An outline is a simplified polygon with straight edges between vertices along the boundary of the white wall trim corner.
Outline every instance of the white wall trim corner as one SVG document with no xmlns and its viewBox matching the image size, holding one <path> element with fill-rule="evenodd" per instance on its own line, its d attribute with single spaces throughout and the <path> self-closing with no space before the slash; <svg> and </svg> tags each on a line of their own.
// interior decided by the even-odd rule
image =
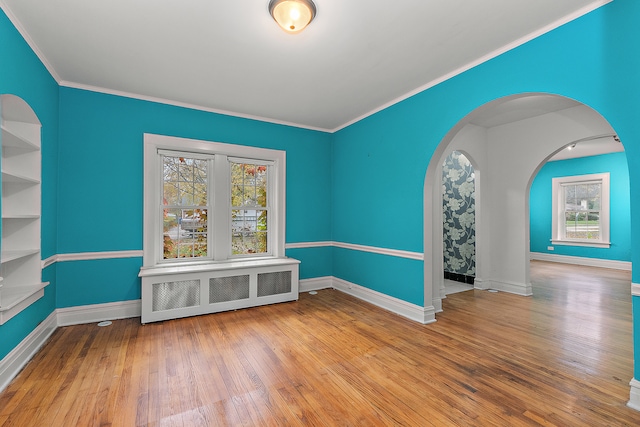
<svg viewBox="0 0 640 427">
<path fill-rule="evenodd" d="M 333 247 L 334 242 L 330 241 L 317 241 L 313 242 L 309 242 L 287 243 L 285 245 L 285 249 L 293 249 L 310 248 Z"/>
<path fill-rule="evenodd" d="M 57 327 L 57 315 L 54 311 L 32 331 L 25 339 L 0 361 L 0 391 L 4 390 L 25 365 L 29 362 L 40 348 L 48 339 Z"/>
<path fill-rule="evenodd" d="M 435 313 L 439 313 L 443 312 L 442 303 L 443 299 L 447 298 L 446 297 L 446 296 L 442 297 L 435 297 L 432 299 L 432 303 L 434 310 Z"/>
<path fill-rule="evenodd" d="M 57 326 L 65 326 L 98 322 L 106 320 L 113 320 L 137 317 L 141 317 L 141 300 L 132 300 L 128 301 L 81 306 L 57 309 Z"/>
<path fill-rule="evenodd" d="M 552 262 L 586 266 L 604 268 L 631 271 L 632 267 L 631 262 L 612 260 L 601 259 L 553 254 L 534 252 L 530 252 L 530 260 L 536 260 Z"/>
<path fill-rule="evenodd" d="M 630 399 L 627 406 L 640 412 L 640 381 L 633 378 L 630 383 Z"/>
<path fill-rule="evenodd" d="M 483 290 L 484 290 L 488 289 L 489 283 L 485 280 L 481 278 L 476 277 L 474 280 L 474 289 Z"/>
<path fill-rule="evenodd" d="M 491 289 L 523 296 L 532 296 L 532 286 L 529 282 L 529 284 L 510 282 L 506 282 L 495 280 L 485 281 L 481 286 L 485 286 L 485 289 Z"/>
<path fill-rule="evenodd" d="M 427 324 L 435 322 L 435 309 L 433 306 L 429 307 L 422 307 L 390 296 L 350 282 L 333 277 L 333 286 L 335 289 L 348 294 L 379 307 L 423 324 Z"/>
<path fill-rule="evenodd" d="M 53 264 L 57 261 L 57 255 L 53 255 L 49 257 L 43 260 L 42 259 L 41 265 L 43 270 L 49 266 Z"/>
<path fill-rule="evenodd" d="M 640 284 L 631 283 L 631 292 L 632 296 L 640 296 Z"/>
<path fill-rule="evenodd" d="M 333 288 L 333 279 L 330 275 L 325 277 L 314 278 L 308 279 L 303 279 L 299 280 L 299 293 L 330 288 Z"/>
</svg>

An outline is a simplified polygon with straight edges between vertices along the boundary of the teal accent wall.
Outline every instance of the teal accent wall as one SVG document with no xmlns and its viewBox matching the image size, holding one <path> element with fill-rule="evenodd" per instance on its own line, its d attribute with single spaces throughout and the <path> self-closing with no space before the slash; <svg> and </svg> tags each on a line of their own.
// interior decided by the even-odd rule
<svg viewBox="0 0 640 427">
<path fill-rule="evenodd" d="M 303 242 L 330 239 L 329 199 L 330 194 L 330 135 L 326 133 L 211 113 L 179 107 L 76 89 L 61 87 L 60 92 L 60 163 L 59 182 L 61 190 L 59 197 L 60 207 L 58 253 L 69 253 L 142 249 L 143 147 L 143 133 L 151 133 L 203 140 L 284 150 L 287 158 L 287 242 Z"/>
<path fill-rule="evenodd" d="M 621 261 L 631 261 L 631 230 L 629 174 L 625 152 L 581 158 L 548 162 L 540 170 L 532 183 L 530 193 L 530 250 L 533 252 Z M 553 245 L 554 250 L 550 251 L 546 248 L 551 245 L 552 227 L 552 178 L 591 174 L 610 172 L 610 232 L 611 248 L 580 247 L 574 246 Z"/>
<path fill-rule="evenodd" d="M 0 94 L 13 94 L 23 99 L 32 108 L 42 124 L 41 150 L 42 156 L 42 256 L 46 258 L 56 253 L 57 228 L 57 163 L 59 114 L 58 101 L 58 85 L 1 9 L 0 12 Z M 0 327 L 0 360 L 28 335 L 32 332 L 35 327 L 50 315 L 55 310 L 55 265 L 43 270 L 43 280 L 52 282 L 45 290 L 45 296 Z"/>
<path fill-rule="evenodd" d="M 325 246 L 322 247 L 286 249 L 286 256 L 301 261 L 299 268 L 299 279 L 305 279 L 318 278 L 332 276 L 333 270 L 333 263 L 332 259 L 333 253 L 333 248 L 329 246 Z"/>
<path fill-rule="evenodd" d="M 58 289 L 56 303 L 56 308 L 65 308 L 78 306 L 136 300 L 140 299 L 141 295 L 140 281 L 138 275 L 142 262 L 142 258 L 120 258 L 118 259 L 106 259 L 60 262 L 56 263 L 57 269 Z"/>
<path fill-rule="evenodd" d="M 72 88 L 62 87 L 60 91 L 60 147 L 58 245 L 59 254 L 110 251 L 143 250 L 143 133 L 150 133 L 283 150 L 287 152 L 287 210 L 286 239 L 291 243 L 331 240 L 330 206 L 331 134 L 274 124 Z M 142 264 L 142 258 L 133 258 L 124 265 L 122 259 L 60 263 L 58 274 L 59 291 L 58 304 L 63 307 L 120 301 L 140 298 L 140 283 L 136 272 Z M 313 249 L 301 249 L 296 251 L 303 260 L 300 277 L 306 278 L 307 272 L 330 272 L 330 258 L 309 256 Z"/>
<path fill-rule="evenodd" d="M 637 124 L 640 113 L 640 28 L 637 24 L 640 14 L 640 2 L 633 0 L 616 0 L 582 17 L 564 25 L 529 42 L 349 126 L 334 135 L 332 213 L 334 241 L 413 251 L 423 251 L 423 197 L 425 173 L 434 152 L 447 133 L 470 112 L 491 101 L 510 95 L 538 92 L 561 95 L 582 102 L 600 113 L 613 127 L 624 143 L 629 163 L 630 192 L 637 195 L 640 176 L 640 128 Z M 387 272 L 388 282 L 382 283 L 367 272 L 375 266 L 365 257 L 353 257 L 351 263 L 334 263 L 334 276 L 392 295 L 403 295 L 407 301 L 417 301 L 423 297 L 423 277 L 411 275 L 401 282 L 394 278 L 403 277 L 403 271 L 398 265 L 395 272 Z M 634 197 L 630 203 L 632 215 L 631 241 L 640 242 L 640 199 Z M 631 252 L 634 283 L 640 281 L 640 246 L 636 243 Z M 635 372 L 640 375 L 640 358 L 636 358 Z M 636 340 L 635 353 L 640 355 L 640 343 Z M 636 316 L 635 328 L 640 328 L 640 321 Z"/>
<path fill-rule="evenodd" d="M 344 273 L 338 278 L 357 285 L 363 285 L 367 288 L 408 302 L 423 307 L 424 300 L 422 291 L 423 287 L 422 279 L 424 275 L 424 265 L 423 261 L 342 248 L 334 248 L 333 257 L 334 275 L 336 270 Z M 356 270 L 352 266 L 361 266 L 363 270 Z"/>
</svg>

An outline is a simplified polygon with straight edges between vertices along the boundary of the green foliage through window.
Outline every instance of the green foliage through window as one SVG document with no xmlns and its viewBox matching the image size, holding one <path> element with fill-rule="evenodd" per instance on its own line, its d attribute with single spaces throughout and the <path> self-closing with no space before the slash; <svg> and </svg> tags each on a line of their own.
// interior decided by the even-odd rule
<svg viewBox="0 0 640 427">
<path fill-rule="evenodd" d="M 232 255 L 241 255 L 268 253 L 268 215 L 267 180 L 269 167 L 265 165 L 248 163 L 241 163 L 231 162 L 231 189 Z"/>
<path fill-rule="evenodd" d="M 208 215 L 207 202 L 207 183 L 208 161 L 204 159 L 191 158 L 180 156 L 165 156 L 163 158 L 163 195 L 162 199 L 163 225 L 163 258 L 167 259 L 207 257 L 208 253 L 207 242 Z"/>
</svg>

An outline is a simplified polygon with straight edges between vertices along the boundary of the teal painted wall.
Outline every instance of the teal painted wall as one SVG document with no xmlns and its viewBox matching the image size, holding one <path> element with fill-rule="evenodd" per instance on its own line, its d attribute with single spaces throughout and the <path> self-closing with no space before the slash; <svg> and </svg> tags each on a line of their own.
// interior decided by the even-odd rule
<svg viewBox="0 0 640 427">
<path fill-rule="evenodd" d="M 284 150 L 287 157 L 287 211 L 286 238 L 289 243 L 331 240 L 330 206 L 331 134 L 262 122 L 82 90 L 62 87 L 60 91 L 60 145 L 58 248 L 59 254 L 110 251 L 141 250 L 143 232 L 143 133 L 151 133 Z M 58 269 L 58 307 L 65 307 L 136 299 L 140 298 L 140 286 L 137 271 L 142 264 L 141 257 L 125 261 L 118 259 L 59 263 Z M 311 248 L 295 250 L 302 260 L 301 278 L 315 277 L 318 272 L 329 276 L 331 257 L 315 257 L 308 254 L 318 251 Z"/>
<path fill-rule="evenodd" d="M 58 85 L 3 12 L 0 9 L 0 94 L 12 94 L 18 96 L 28 103 L 38 117 L 42 125 L 42 257 L 46 258 L 56 253 L 57 226 L 57 165 L 59 109 L 58 104 Z M 52 282 L 45 290 L 45 296 L 0 327 L 0 360 L 4 357 L 55 309 L 55 265 L 43 270 L 43 280 Z"/>
<path fill-rule="evenodd" d="M 535 252 L 619 261 L 631 261 L 631 227 L 629 181 L 629 174 L 625 152 L 583 158 L 549 162 L 538 172 L 531 186 L 530 197 L 530 252 Z M 555 251 L 548 250 L 552 233 L 552 178 L 599 173 L 610 172 L 610 232 L 611 248 L 597 248 L 554 245 Z"/>
<path fill-rule="evenodd" d="M 301 261 L 299 268 L 300 279 L 318 278 L 332 276 L 333 270 L 333 248 L 328 246 L 323 247 L 305 248 L 286 249 L 285 254 L 288 257 Z"/>
<path fill-rule="evenodd" d="M 600 113 L 612 126 L 624 142 L 629 162 L 630 194 L 637 194 L 640 175 L 640 128 L 637 124 L 640 113 L 640 28 L 637 24 L 640 14 L 640 2 L 633 0 L 616 0 L 597 10 L 416 95 L 364 119 L 334 134 L 332 212 L 333 240 L 372 246 L 423 252 L 423 197 L 425 173 L 432 155 L 449 130 L 470 112 L 491 101 L 510 95 L 534 92 L 557 94 L 582 102 Z M 410 273 L 405 280 L 394 279 L 403 276 L 404 271 L 398 264 L 393 272 L 387 272 L 388 281 L 383 283 L 367 274 L 374 261 L 370 256 L 353 257 L 351 263 L 334 263 L 334 275 L 390 295 L 405 295 L 406 301 L 420 301 L 423 297 L 423 277 Z M 632 215 L 631 242 L 640 242 L 640 199 L 634 197 L 630 203 Z M 634 282 L 640 281 L 640 246 L 636 243 L 631 249 Z M 640 358 L 636 358 L 635 372 L 640 374 Z M 636 354 L 640 354 L 640 342 L 635 341 Z M 640 320 L 635 320 L 636 335 Z"/>
</svg>

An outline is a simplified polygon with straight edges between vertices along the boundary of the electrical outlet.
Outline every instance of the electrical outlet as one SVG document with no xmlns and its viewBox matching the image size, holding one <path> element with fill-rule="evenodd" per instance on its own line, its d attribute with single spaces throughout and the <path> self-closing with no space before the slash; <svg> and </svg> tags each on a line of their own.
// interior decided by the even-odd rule
<svg viewBox="0 0 640 427">
<path fill-rule="evenodd" d="M 546 248 L 550 251 L 554 251 L 554 246 L 549 246 Z"/>
</svg>

